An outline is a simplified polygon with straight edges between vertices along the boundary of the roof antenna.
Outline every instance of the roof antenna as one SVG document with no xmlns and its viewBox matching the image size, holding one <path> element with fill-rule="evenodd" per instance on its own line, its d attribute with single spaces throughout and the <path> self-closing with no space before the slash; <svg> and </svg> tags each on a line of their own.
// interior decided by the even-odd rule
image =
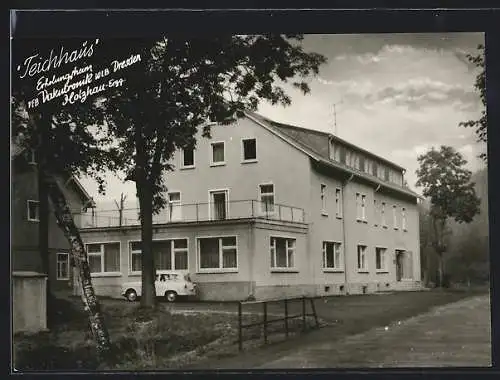
<svg viewBox="0 0 500 380">
<path fill-rule="evenodd" d="M 334 121 L 334 135 L 337 136 L 338 136 L 337 125 L 337 108 L 336 110 L 337 105 L 342 104 L 343 102 L 342 97 L 339 102 L 335 103 L 333 103 L 333 107 Z"/>
</svg>

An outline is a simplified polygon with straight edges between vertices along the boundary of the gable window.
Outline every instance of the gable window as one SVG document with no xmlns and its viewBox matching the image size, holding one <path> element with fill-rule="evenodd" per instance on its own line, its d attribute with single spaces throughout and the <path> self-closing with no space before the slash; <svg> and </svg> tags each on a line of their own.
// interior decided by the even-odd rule
<svg viewBox="0 0 500 380">
<path fill-rule="evenodd" d="M 170 240 L 154 240 L 152 243 L 152 248 L 156 270 L 188 270 L 188 243 L 187 239 L 172 239 Z M 142 252 L 141 247 L 141 242 L 136 241 L 134 242 L 130 242 L 130 273 L 141 273 Z"/>
<path fill-rule="evenodd" d="M 56 268 L 56 279 L 59 280 L 69 280 L 69 254 L 67 253 L 57 253 Z"/>
<path fill-rule="evenodd" d="M 326 188 L 327 188 L 325 184 L 321 184 L 320 187 L 321 206 L 321 211 L 323 215 L 327 215 L 327 205 L 326 192 Z"/>
<path fill-rule="evenodd" d="M 275 201 L 274 190 L 274 185 L 272 184 L 260 184 L 259 187 L 259 192 L 261 212 L 265 212 L 266 213 L 270 212 L 274 212 L 274 205 Z"/>
<path fill-rule="evenodd" d="M 340 218 L 341 216 L 342 218 L 342 202 L 341 193 L 341 189 L 337 188 L 336 189 L 335 194 L 336 212 L 336 216 Z"/>
<path fill-rule="evenodd" d="M 294 268 L 294 257 L 295 253 L 296 239 L 291 238 L 271 237 L 270 242 L 271 268 Z"/>
<path fill-rule="evenodd" d="M 323 247 L 322 251 L 323 255 L 323 269 L 332 269 L 341 270 L 343 266 L 342 259 L 341 247 L 341 243 L 337 242 L 323 241 Z"/>
<path fill-rule="evenodd" d="M 366 252 L 366 246 L 364 245 L 358 245 L 357 248 L 357 265 L 358 271 L 367 271 Z"/>
<path fill-rule="evenodd" d="M 402 208 L 402 229 L 405 231 L 407 231 L 406 218 L 406 212 L 405 208 Z"/>
<path fill-rule="evenodd" d="M 198 247 L 198 260 L 199 270 L 202 271 L 206 270 L 233 271 L 237 269 L 237 240 L 236 236 L 228 236 L 226 237 L 215 237 L 199 238 L 197 239 Z"/>
<path fill-rule="evenodd" d="M 211 164 L 212 166 L 223 165 L 225 164 L 225 143 L 223 142 L 212 142 L 211 145 Z"/>
<path fill-rule="evenodd" d="M 243 139 L 242 141 L 243 155 L 243 162 L 255 162 L 257 159 L 256 142 L 256 138 L 251 138 L 253 139 Z"/>
<path fill-rule="evenodd" d="M 91 273 L 107 273 L 111 272 L 116 273 L 120 273 L 120 243 L 116 242 L 111 243 L 92 243 L 86 245 L 88 255 L 88 259 Z"/>
<path fill-rule="evenodd" d="M 379 272 L 383 272 L 387 270 L 386 265 L 386 248 L 377 247 L 375 248 L 376 258 L 376 270 Z"/>
<path fill-rule="evenodd" d="M 381 223 L 383 227 L 387 227 L 385 212 L 385 208 L 386 204 L 385 202 L 382 202 L 381 207 Z"/>
<path fill-rule="evenodd" d="M 32 221 L 37 222 L 39 221 L 39 201 L 29 200 L 27 202 L 27 215 L 28 221 Z"/>
<path fill-rule="evenodd" d="M 377 176 L 378 172 L 378 166 L 377 162 L 374 161 L 372 166 L 372 170 L 371 174 L 374 176 Z"/>
<path fill-rule="evenodd" d="M 181 149 L 181 160 L 182 164 L 181 168 L 186 168 L 184 169 L 190 168 L 194 168 L 195 166 L 195 154 L 194 149 L 185 148 L 187 149 Z"/>
<path fill-rule="evenodd" d="M 393 225 L 394 229 L 398 229 L 397 212 L 397 207 L 395 204 L 393 207 Z"/>
</svg>

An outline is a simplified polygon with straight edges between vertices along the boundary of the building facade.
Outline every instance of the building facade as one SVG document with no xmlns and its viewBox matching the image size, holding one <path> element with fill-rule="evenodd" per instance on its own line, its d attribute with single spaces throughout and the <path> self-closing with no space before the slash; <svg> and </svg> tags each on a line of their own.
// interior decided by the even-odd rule
<svg viewBox="0 0 500 380">
<path fill-rule="evenodd" d="M 29 272 L 44 273 L 39 246 L 39 208 L 37 164 L 32 153 L 22 149 L 14 144 L 12 148 L 11 207 L 11 272 Z M 71 290 L 73 286 L 69 244 L 63 233 L 58 226 L 52 207 L 49 202 L 49 234 L 48 238 L 49 250 L 49 269 L 50 283 L 53 290 Z M 92 204 L 92 199 L 83 188 L 76 178 L 70 176 L 62 175 L 57 178 L 71 209 L 75 211 L 75 216 Z"/>
<path fill-rule="evenodd" d="M 186 272 L 198 283 L 201 299 L 220 300 L 266 299 L 287 296 L 345 294 L 355 294 L 388 290 L 416 289 L 420 287 L 419 224 L 417 206 L 417 195 L 404 186 L 404 169 L 384 159 L 329 134 L 277 123 L 254 113 L 246 113 L 245 117 L 230 125 L 213 125 L 211 140 L 198 136 L 196 149 L 177 152 L 173 159 L 174 170 L 166 174 L 168 205 L 154 220 L 154 242 L 155 262 L 158 269 L 173 269 Z M 116 211 L 82 217 L 82 236 L 87 246 L 97 293 L 118 297 L 121 283 L 140 276 L 140 231 L 136 210 L 124 213 L 120 223 Z"/>
</svg>

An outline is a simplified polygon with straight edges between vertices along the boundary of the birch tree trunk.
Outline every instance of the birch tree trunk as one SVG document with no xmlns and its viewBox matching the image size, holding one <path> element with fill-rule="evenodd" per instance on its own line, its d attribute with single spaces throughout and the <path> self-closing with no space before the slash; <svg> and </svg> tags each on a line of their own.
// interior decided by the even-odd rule
<svg viewBox="0 0 500 380">
<path fill-rule="evenodd" d="M 90 328 L 96 343 L 98 355 L 101 362 L 109 358 L 111 347 L 109 334 L 104 322 L 104 319 L 92 284 L 90 270 L 87 253 L 77 227 L 74 222 L 73 217 L 67 203 L 63 193 L 55 179 L 51 174 L 46 176 L 48 194 L 54 208 L 54 212 L 59 226 L 64 233 L 70 245 L 73 258 L 79 274 L 84 309 L 88 315 Z"/>
</svg>

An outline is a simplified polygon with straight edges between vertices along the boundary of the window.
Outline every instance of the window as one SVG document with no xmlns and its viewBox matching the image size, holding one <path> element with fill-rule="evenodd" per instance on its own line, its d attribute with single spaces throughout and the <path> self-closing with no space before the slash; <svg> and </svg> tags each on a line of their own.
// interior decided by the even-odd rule
<svg viewBox="0 0 500 380">
<path fill-rule="evenodd" d="M 405 232 L 407 230 L 406 219 L 406 212 L 405 208 L 402 208 L 402 228 Z"/>
<path fill-rule="evenodd" d="M 385 167 L 384 172 L 384 180 L 386 181 L 390 181 L 390 169 L 387 167 Z"/>
<path fill-rule="evenodd" d="M 366 221 L 366 195 L 363 195 L 359 193 L 356 193 L 356 217 L 358 221 Z"/>
<path fill-rule="evenodd" d="M 378 166 L 377 162 L 374 161 L 372 167 L 372 172 L 371 172 L 373 176 L 377 176 L 378 170 Z"/>
<path fill-rule="evenodd" d="M 56 270 L 56 279 L 59 280 L 69 280 L 69 254 L 67 253 L 57 253 Z"/>
<path fill-rule="evenodd" d="M 87 250 L 90 269 L 91 273 L 102 273 L 113 272 L 115 273 L 120 272 L 120 243 L 97 243 L 87 244 Z"/>
<path fill-rule="evenodd" d="M 181 157 L 182 163 L 181 167 L 184 168 L 194 168 L 195 166 L 195 156 L 194 149 L 185 148 L 187 149 L 181 149 Z"/>
<path fill-rule="evenodd" d="M 381 213 L 381 223 L 383 227 L 387 227 L 386 221 L 385 210 L 385 206 L 386 206 L 385 202 L 382 202 Z"/>
<path fill-rule="evenodd" d="M 229 209 L 229 201 L 228 203 L 229 194 L 228 190 L 210 190 L 209 193 L 210 204 L 209 205 L 210 216 L 212 220 L 223 220 L 228 217 Z"/>
<path fill-rule="evenodd" d="M 261 212 L 265 212 L 266 213 L 270 212 L 274 212 L 274 204 L 275 200 L 274 193 L 274 185 L 272 184 L 263 184 L 259 185 Z"/>
<path fill-rule="evenodd" d="M 339 146 L 339 160 L 342 164 L 346 164 L 347 154 L 346 148 L 342 146 Z"/>
<path fill-rule="evenodd" d="M 245 162 L 249 162 L 247 161 L 253 162 L 257 160 L 256 144 L 256 140 L 257 139 L 254 138 L 250 139 L 244 139 L 242 140 L 243 150 L 243 161 Z"/>
<path fill-rule="evenodd" d="M 364 172 L 365 170 L 365 163 L 366 165 L 365 159 L 363 155 L 359 155 L 359 170 Z"/>
<path fill-rule="evenodd" d="M 386 248 L 377 247 L 375 248 L 376 254 L 376 270 L 381 272 L 387 270 L 386 265 Z"/>
<path fill-rule="evenodd" d="M 342 269 L 342 264 L 341 243 L 335 242 L 323 241 L 323 251 L 322 249 L 323 256 L 323 269 L 335 269 L 339 270 Z"/>
<path fill-rule="evenodd" d="M 358 245 L 357 248 L 357 265 L 358 271 L 367 271 L 366 254 L 366 246 L 364 245 Z"/>
<path fill-rule="evenodd" d="M 200 271 L 207 270 L 232 270 L 237 269 L 237 241 L 236 236 L 231 236 L 229 237 L 220 237 L 198 238 L 198 257 L 199 269 Z"/>
<path fill-rule="evenodd" d="M 366 221 L 366 197 L 367 196 L 363 195 L 361 197 L 361 217 L 363 221 Z"/>
<path fill-rule="evenodd" d="M 188 270 L 188 243 L 187 239 L 172 239 L 170 240 L 156 240 L 152 242 L 152 247 L 156 270 Z M 130 242 L 130 272 L 141 272 L 141 256 L 142 252 L 141 247 L 141 242 Z"/>
<path fill-rule="evenodd" d="M 337 188 L 335 193 L 336 211 L 336 216 L 340 218 L 341 216 L 342 218 L 342 202 L 341 193 L 341 189 Z"/>
<path fill-rule="evenodd" d="M 321 210 L 323 215 L 327 215 L 327 209 L 326 188 L 327 188 L 325 184 L 322 184 L 320 185 L 321 191 L 320 195 L 321 199 Z"/>
<path fill-rule="evenodd" d="M 39 201 L 29 200 L 27 202 L 27 211 L 28 221 L 34 221 L 38 222 L 39 220 Z"/>
<path fill-rule="evenodd" d="M 375 198 L 374 200 L 374 208 L 373 206 L 374 212 L 374 225 L 377 226 L 378 224 L 378 217 L 379 219 L 377 202 Z"/>
<path fill-rule="evenodd" d="M 225 143 L 223 142 L 214 142 L 210 144 L 212 149 L 211 154 L 211 165 L 215 166 L 217 165 L 221 165 L 225 164 Z"/>
<path fill-rule="evenodd" d="M 395 204 L 393 207 L 393 225 L 394 229 L 398 229 L 397 214 L 397 207 Z"/>
<path fill-rule="evenodd" d="M 356 193 L 356 218 L 358 221 L 361 220 L 361 197 L 360 193 Z"/>
<path fill-rule="evenodd" d="M 168 195 L 168 210 L 167 208 L 168 216 L 168 220 L 170 221 L 174 221 L 181 220 L 182 218 L 181 194 L 180 192 L 169 192 Z"/>
<path fill-rule="evenodd" d="M 294 268 L 294 259 L 295 251 L 296 239 L 289 238 L 271 237 L 270 242 L 271 268 Z"/>
</svg>

